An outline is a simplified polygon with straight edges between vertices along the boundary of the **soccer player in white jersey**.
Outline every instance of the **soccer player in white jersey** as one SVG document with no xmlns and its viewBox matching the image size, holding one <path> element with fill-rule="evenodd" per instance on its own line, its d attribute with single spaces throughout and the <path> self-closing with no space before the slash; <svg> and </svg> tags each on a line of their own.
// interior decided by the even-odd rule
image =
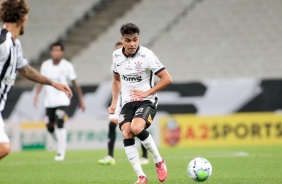
<svg viewBox="0 0 282 184">
<path fill-rule="evenodd" d="M 115 165 L 116 163 L 114 156 L 114 146 L 116 138 L 116 127 L 118 123 L 118 120 L 121 108 L 121 95 L 119 95 L 117 105 L 117 107 L 114 114 L 110 114 L 109 117 L 109 123 L 108 142 L 108 155 L 106 156 L 102 159 L 98 160 L 98 163 L 102 165 Z M 147 149 L 141 144 L 142 153 L 142 157 L 140 159 L 140 163 L 144 165 L 149 163 L 149 159 L 147 157 Z M 122 48 L 123 46 L 122 41 L 121 43 L 120 41 L 115 44 L 115 50 Z M 111 67 L 112 71 L 113 69 L 113 64 Z"/>
<path fill-rule="evenodd" d="M 64 160 L 65 156 L 67 140 L 67 133 L 64 125 L 67 118 L 67 108 L 70 104 L 70 99 L 65 96 L 62 92 L 55 89 L 49 86 L 45 86 L 46 93 L 44 101 L 44 105 L 46 109 L 46 118 L 45 116 L 46 126 L 48 131 L 57 142 L 57 148 L 58 154 L 53 158 L 57 161 L 60 161 Z M 62 43 L 53 43 L 50 47 L 51 58 L 43 62 L 40 70 L 42 75 L 51 79 L 62 83 L 67 84 L 71 82 L 73 86 L 78 97 L 79 102 L 79 106 L 84 112 L 85 108 L 85 104 L 83 100 L 82 90 L 76 81 L 77 76 L 73 66 L 70 62 L 63 58 L 64 52 L 64 47 Z M 34 101 L 34 105 L 37 106 L 38 100 L 38 96 L 44 86 L 42 84 L 38 84 L 35 94 Z M 55 124 L 57 128 L 55 132 L 55 130 Z"/>
<path fill-rule="evenodd" d="M 24 33 L 24 29 L 26 24 L 28 20 L 28 16 L 29 8 L 25 0 L 5 0 L 1 2 L 0 13 L 0 18 L 3 24 L 3 28 L 0 31 L 0 72 L 1 70 L 0 79 L 1 84 L 0 89 L 0 112 L 4 109 L 8 94 L 15 82 L 17 73 L 18 72 L 23 76 L 33 81 L 44 84 L 52 86 L 59 90 L 65 92 L 69 98 L 73 95 L 70 89 L 67 85 L 58 83 L 51 80 L 41 75 L 37 70 L 30 66 L 29 66 L 27 61 L 24 57 L 20 42 L 18 37 Z M 5 133 L 3 120 L 1 114 L 0 115 L 0 159 L 4 157 L 9 154 L 11 148 L 10 147 L 9 139 Z"/>
<path fill-rule="evenodd" d="M 113 54 L 114 76 L 112 86 L 112 103 L 108 109 L 109 113 L 114 113 L 117 106 L 117 101 L 120 90 L 122 89 L 122 102 L 123 106 L 119 118 L 119 126 L 122 132 L 124 140 L 124 148 L 127 156 L 138 177 L 136 184 L 143 183 L 147 183 L 148 181 L 139 161 L 139 156 L 138 151 L 135 145 L 135 137 L 139 138 L 146 149 L 152 154 L 154 162 L 156 166 L 159 181 L 162 182 L 166 180 L 168 174 L 165 162 L 158 150 L 152 137 L 146 129 L 150 126 L 156 113 L 158 98 L 156 93 L 164 88 L 172 82 L 171 76 L 152 51 L 144 47 L 139 45 L 139 28 L 130 22 L 121 26 L 120 30 L 122 37 L 123 48 L 116 50 Z M 159 78 L 159 81 L 154 86 L 153 74 Z"/>
</svg>

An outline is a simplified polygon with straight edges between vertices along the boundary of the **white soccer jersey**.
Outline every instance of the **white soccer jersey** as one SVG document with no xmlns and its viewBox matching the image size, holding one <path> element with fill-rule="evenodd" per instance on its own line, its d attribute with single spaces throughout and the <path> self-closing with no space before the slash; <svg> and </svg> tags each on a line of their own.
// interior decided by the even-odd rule
<svg viewBox="0 0 282 184">
<path fill-rule="evenodd" d="M 113 57 L 114 73 L 119 74 L 121 78 L 122 88 L 122 104 L 135 101 L 140 101 L 149 100 L 157 105 L 158 97 L 157 99 L 157 94 L 152 95 L 145 98 L 132 99 L 130 96 L 130 91 L 134 89 L 146 92 L 148 90 L 154 86 L 153 74 L 157 75 L 160 72 L 166 68 L 161 64 L 161 63 L 155 54 L 150 50 L 144 47 L 139 46 L 136 53 L 132 57 L 128 57 L 123 54 L 123 48 L 117 50 L 113 52 Z"/>
<path fill-rule="evenodd" d="M 0 112 L 2 112 L 5 106 L 5 103 L 7 99 L 9 91 L 10 91 L 13 86 L 14 85 L 17 73 L 17 69 L 20 69 L 28 65 L 28 64 L 27 60 L 23 57 L 23 52 L 20 41 L 17 39 L 13 41 L 12 36 L 12 34 L 5 29 L 0 29 L 0 72 L 1 70 L 0 79 L 1 83 L 0 90 Z"/>
<path fill-rule="evenodd" d="M 54 81 L 64 84 L 69 84 L 69 82 L 75 80 L 77 77 L 73 65 L 69 62 L 67 60 L 63 59 L 56 65 L 53 64 L 53 61 L 54 60 L 50 59 L 42 63 L 42 65 L 40 71 L 42 75 Z M 70 104 L 70 100 L 64 92 L 58 90 L 51 86 L 45 85 L 46 94 L 44 102 L 44 106 L 52 108 L 52 107 L 65 106 L 69 106 Z"/>
</svg>

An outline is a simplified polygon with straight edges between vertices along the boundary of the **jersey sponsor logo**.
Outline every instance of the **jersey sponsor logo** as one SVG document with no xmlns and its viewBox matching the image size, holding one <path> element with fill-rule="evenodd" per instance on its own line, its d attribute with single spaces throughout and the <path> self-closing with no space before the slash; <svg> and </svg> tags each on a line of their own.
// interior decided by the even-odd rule
<svg viewBox="0 0 282 184">
<path fill-rule="evenodd" d="M 142 80 L 142 76 L 134 75 L 122 75 L 122 79 L 126 81 L 133 82 L 141 82 Z"/>
</svg>

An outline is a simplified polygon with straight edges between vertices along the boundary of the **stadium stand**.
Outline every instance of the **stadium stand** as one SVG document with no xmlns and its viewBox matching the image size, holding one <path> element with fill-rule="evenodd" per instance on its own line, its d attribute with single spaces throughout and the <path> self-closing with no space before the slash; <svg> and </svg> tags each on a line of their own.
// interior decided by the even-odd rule
<svg viewBox="0 0 282 184">
<path fill-rule="evenodd" d="M 243 77 L 274 78 L 281 77 L 282 65 L 280 59 L 280 52 L 282 48 L 282 40 L 280 36 L 282 26 L 279 22 L 282 16 L 282 6 L 281 1 L 277 0 L 264 1 L 262 0 L 215 0 L 211 1 L 207 0 L 197 4 L 194 9 L 180 19 L 178 23 L 173 26 L 158 39 L 152 48 L 157 53 L 159 53 L 160 58 L 166 66 L 170 69 L 174 79 L 180 81 L 207 79 Z"/>
<path fill-rule="evenodd" d="M 76 55 L 80 53 L 80 51 L 84 49 L 92 42 L 99 37 L 99 35 L 104 33 L 114 22 L 117 18 L 121 17 L 137 3 L 138 3 L 142 0 L 134 0 L 136 1 L 128 0 L 101 0 L 101 2 L 96 5 L 91 11 L 87 12 L 87 16 L 82 20 L 80 21 L 78 26 L 74 27 L 68 34 L 66 38 L 62 40 L 66 46 L 65 57 L 69 59 Z"/>
<path fill-rule="evenodd" d="M 280 61 L 280 52 L 282 45 L 280 34 L 282 26 L 279 22 L 282 16 L 282 6 L 279 0 L 264 1 L 262 0 L 225 0 L 201 1 L 197 0 L 191 1 L 180 0 L 176 1 L 170 1 L 156 0 L 154 1 L 144 0 L 123 17 L 117 21 L 102 35 L 79 55 L 73 58 L 74 65 L 78 68 L 81 84 L 98 83 L 110 78 L 108 64 L 112 61 L 110 57 L 113 49 L 113 43 L 120 38 L 119 32 L 119 28 L 122 23 L 133 22 L 140 26 L 141 30 L 141 45 L 148 46 L 160 57 L 160 59 L 169 69 L 175 81 L 179 81 L 241 77 L 252 77 L 269 78 L 282 77 L 281 73 L 282 65 Z M 92 72 L 89 72 L 90 67 Z"/>
<path fill-rule="evenodd" d="M 30 64 L 39 70 L 39 68 L 42 62 L 50 58 L 49 47 L 52 42 L 59 41 L 65 44 L 65 58 L 69 60 L 76 55 L 98 37 L 100 33 L 103 33 L 117 19 L 122 16 L 136 4 L 142 0 L 87 0 L 87 2 L 80 2 L 84 5 L 78 5 L 78 8 L 76 7 L 77 1 L 58 2 L 54 3 L 56 6 L 56 10 L 48 11 L 44 9 L 45 13 L 43 12 L 44 18 L 39 18 L 39 11 L 45 7 L 51 7 L 52 3 L 47 2 L 44 3 L 31 1 L 31 8 L 36 10 L 35 13 L 31 13 L 30 24 L 34 26 L 27 29 L 26 34 L 23 40 L 27 46 L 23 48 L 26 50 L 26 57 L 30 60 Z M 18 86 L 34 86 L 32 82 L 26 80 L 19 76 L 16 81 Z M 67 12 L 71 13 L 77 9 L 80 12 L 70 16 L 66 16 Z M 41 36 L 43 36 L 42 41 L 38 44 L 37 44 Z M 63 10 L 56 15 L 54 12 L 61 10 Z M 34 48 L 34 44 L 39 47 Z M 37 23 L 40 19 L 42 22 Z M 67 18 L 67 21 L 63 20 Z"/>
<path fill-rule="evenodd" d="M 29 22 L 26 29 L 25 34 L 21 39 L 23 48 L 25 52 L 25 56 L 30 60 L 36 60 L 39 56 L 42 51 L 49 47 L 50 44 L 55 41 L 60 37 L 65 35 L 66 31 L 78 20 L 82 18 L 87 10 L 92 7 L 96 3 L 101 0 L 86 0 L 80 1 L 82 3 L 78 3 L 79 1 L 75 0 L 51 0 L 45 1 L 31 0 L 27 0 L 30 6 Z"/>
<path fill-rule="evenodd" d="M 190 0 L 181 0 L 169 1 L 157 0 L 152 1 L 148 0 L 142 0 L 142 1 L 125 14 L 125 16 L 119 19 L 107 30 L 96 40 L 92 42 L 89 46 L 78 55 L 73 58 L 72 61 L 77 70 L 78 75 L 80 79 L 78 79 L 81 84 L 97 84 L 103 81 L 111 79 L 112 75 L 111 70 L 110 72 L 111 57 L 114 47 L 115 42 L 120 40 L 120 36 L 119 29 L 123 23 L 132 22 L 139 26 L 141 30 L 141 44 L 145 46 L 149 44 L 159 33 L 161 30 L 165 29 L 167 25 L 177 17 L 192 1 Z"/>
</svg>

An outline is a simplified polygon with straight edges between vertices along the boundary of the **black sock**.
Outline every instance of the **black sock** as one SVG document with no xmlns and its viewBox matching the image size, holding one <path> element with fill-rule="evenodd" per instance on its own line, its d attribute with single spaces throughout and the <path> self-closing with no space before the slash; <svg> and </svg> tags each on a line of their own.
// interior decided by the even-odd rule
<svg viewBox="0 0 282 184">
<path fill-rule="evenodd" d="M 129 139 L 125 139 L 123 140 L 124 146 L 124 147 L 129 146 L 131 146 L 135 144 L 135 139 L 133 138 L 127 138 Z"/>
<path fill-rule="evenodd" d="M 149 132 L 145 129 L 144 129 L 137 135 L 136 136 L 142 141 L 143 141 L 148 138 L 149 134 Z"/>
<path fill-rule="evenodd" d="M 108 155 L 112 156 L 113 157 L 114 157 L 113 153 L 114 149 L 114 147 L 116 136 L 116 124 L 112 122 L 110 122 L 109 125 L 109 129 L 108 136 L 109 140 L 108 145 Z"/>
</svg>

